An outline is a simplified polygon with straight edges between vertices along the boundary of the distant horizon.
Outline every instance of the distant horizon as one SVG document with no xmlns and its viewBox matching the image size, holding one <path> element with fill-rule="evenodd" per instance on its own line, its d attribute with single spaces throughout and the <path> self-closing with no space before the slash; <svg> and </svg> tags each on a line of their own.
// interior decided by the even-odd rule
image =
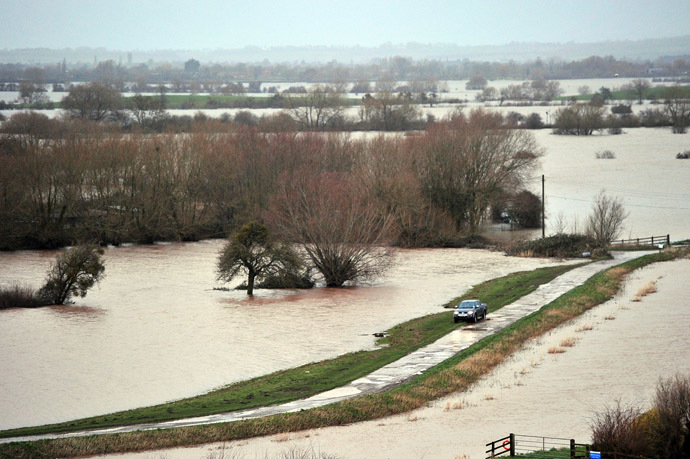
<svg viewBox="0 0 690 459">
<path fill-rule="evenodd" d="M 98 0 L 4 0 L 0 15 L 4 26 L 0 30 L 0 42 L 5 49 L 68 48 L 90 47 L 121 50 L 181 50 L 238 49 L 248 45 L 262 48 L 289 46 L 373 47 L 388 43 L 437 43 L 461 46 L 493 46 L 516 43 L 595 43 L 607 41 L 665 39 L 687 34 L 690 4 L 687 0 L 625 0 L 560 0 L 556 2 L 548 0 L 487 0 L 480 2 L 465 0 L 429 0 L 423 4 L 413 0 L 332 0 L 326 4 L 318 0 L 258 0 L 254 2 L 219 0 Z"/>
<path fill-rule="evenodd" d="M 303 45 L 281 44 L 270 45 L 246 44 L 239 46 L 225 46 L 194 48 L 175 48 L 171 47 L 159 48 L 117 48 L 105 46 L 88 45 L 70 46 L 44 46 L 2 47 L 0 51 L 47 50 L 53 51 L 86 49 L 91 50 L 103 50 L 111 52 L 142 52 L 146 53 L 176 51 L 226 51 L 252 49 L 268 50 L 273 49 L 331 49 L 335 48 L 354 49 L 358 48 L 369 49 L 375 49 L 389 47 L 401 48 L 406 47 L 424 46 L 428 47 L 447 46 L 462 48 L 499 48 L 517 45 L 538 46 L 561 45 L 591 45 L 661 41 L 679 39 L 690 39 L 690 32 L 682 34 L 651 38 L 629 39 L 616 39 L 585 41 L 514 41 L 503 43 L 466 45 L 452 42 L 422 42 L 418 41 L 396 42 L 390 41 L 367 45 L 357 44 L 307 44 Z M 689 48 L 686 54 L 690 54 Z"/>
<path fill-rule="evenodd" d="M 280 45 L 263 47 L 255 45 L 245 45 L 239 48 L 191 49 L 118 49 L 88 46 L 59 48 L 39 47 L 30 48 L 0 49 L 0 63 L 7 64 L 51 65 L 64 61 L 74 64 L 88 65 L 109 60 L 129 65 L 160 63 L 181 63 L 193 58 L 205 64 L 254 63 L 322 65 L 334 61 L 343 65 L 367 64 L 377 60 L 400 57 L 418 61 L 428 60 L 457 62 L 467 60 L 477 62 L 527 62 L 539 59 L 546 61 L 577 61 L 593 56 L 612 56 L 618 60 L 633 62 L 641 62 L 679 58 L 690 59 L 690 34 L 666 38 L 631 40 L 611 40 L 603 42 L 530 42 L 516 42 L 500 45 L 484 45 L 466 46 L 450 43 L 425 43 L 417 42 L 397 43 L 387 42 L 374 46 L 348 45 L 312 45 L 304 46 Z"/>
</svg>

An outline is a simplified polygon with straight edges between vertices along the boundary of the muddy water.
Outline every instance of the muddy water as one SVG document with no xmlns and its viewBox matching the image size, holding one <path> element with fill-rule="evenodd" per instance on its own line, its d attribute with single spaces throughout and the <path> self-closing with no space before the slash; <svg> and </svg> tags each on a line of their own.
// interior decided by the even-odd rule
<svg viewBox="0 0 690 459">
<path fill-rule="evenodd" d="M 407 414 L 368 422 L 192 448 L 158 451 L 169 459 L 209 457 L 223 452 L 234 457 L 279 457 L 287 451 L 314 451 L 346 458 L 388 457 L 393 458 L 417 458 L 421 457 L 478 459 L 486 457 L 484 445 L 507 435 L 511 432 L 527 435 L 573 438 L 582 443 L 591 442 L 589 423 L 593 415 L 620 399 L 623 404 L 649 408 L 659 378 L 669 378 L 677 373 L 690 375 L 690 303 L 687 299 L 687 283 L 690 259 L 651 265 L 634 273 L 628 279 L 624 290 L 614 299 L 586 313 L 576 320 L 529 344 L 468 391 L 433 402 L 430 406 Z M 659 291 L 646 296 L 639 302 L 633 300 L 639 290 L 654 280 Z M 123 455 L 128 458 L 154 457 L 149 453 Z M 549 353 L 550 348 L 562 348 L 564 353 Z M 563 343 L 571 340 L 573 345 L 564 347 Z"/>
<path fill-rule="evenodd" d="M 316 288 L 310 291 L 260 291 L 250 300 L 243 291 L 215 291 L 214 265 L 222 240 L 195 243 L 109 248 L 106 252 L 106 278 L 75 305 L 31 310 L 11 309 L 0 312 L 0 429 L 61 421 L 163 402 L 200 393 L 237 381 L 375 345 L 372 335 L 404 320 L 438 311 L 440 305 L 478 282 L 512 272 L 552 264 L 556 262 L 508 258 L 499 253 L 474 250 L 401 250 L 390 273 L 377 284 L 341 289 Z M 55 252 L 26 252 L 0 253 L 0 286 L 21 283 L 39 287 Z"/>
</svg>

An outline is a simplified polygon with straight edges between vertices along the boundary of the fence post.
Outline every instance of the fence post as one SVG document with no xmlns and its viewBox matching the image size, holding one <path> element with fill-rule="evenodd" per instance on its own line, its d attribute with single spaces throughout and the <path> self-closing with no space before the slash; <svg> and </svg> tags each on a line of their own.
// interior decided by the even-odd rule
<svg viewBox="0 0 690 459">
<path fill-rule="evenodd" d="M 670 234 L 667 234 L 666 239 L 667 239 L 666 241 L 666 245 L 669 246 L 670 246 Z"/>
<path fill-rule="evenodd" d="M 515 455 L 515 435 L 516 434 L 512 433 L 510 435 L 510 457 L 514 457 Z"/>
<path fill-rule="evenodd" d="M 575 445 L 575 441 L 574 439 L 570 439 L 570 458 L 573 459 L 575 458 L 575 449 L 576 451 Z"/>
</svg>

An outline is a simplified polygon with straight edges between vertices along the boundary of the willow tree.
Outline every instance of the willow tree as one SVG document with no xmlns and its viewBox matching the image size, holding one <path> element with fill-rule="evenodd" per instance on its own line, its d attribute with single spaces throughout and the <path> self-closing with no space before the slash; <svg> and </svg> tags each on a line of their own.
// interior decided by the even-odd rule
<svg viewBox="0 0 690 459">
<path fill-rule="evenodd" d="M 73 296 L 85 297 L 89 289 L 102 278 L 105 268 L 102 258 L 104 252 L 102 248 L 91 244 L 85 244 L 73 247 L 58 255 L 55 262 L 51 267 L 48 273 L 46 283 L 39 291 L 39 295 L 46 304 L 54 304 L 59 305 L 63 304 Z"/>
<path fill-rule="evenodd" d="M 255 280 L 282 273 L 296 271 L 301 265 L 298 255 L 290 246 L 276 242 L 270 238 L 268 228 L 259 222 L 250 222 L 242 227 L 229 241 L 220 253 L 217 265 L 218 279 L 228 282 L 243 271 L 247 273 L 247 295 L 253 295 Z"/>
</svg>

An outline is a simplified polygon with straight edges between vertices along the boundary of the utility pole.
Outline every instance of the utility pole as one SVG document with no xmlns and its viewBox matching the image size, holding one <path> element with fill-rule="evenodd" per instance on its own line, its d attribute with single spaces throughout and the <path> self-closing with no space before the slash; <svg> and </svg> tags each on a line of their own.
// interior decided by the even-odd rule
<svg viewBox="0 0 690 459">
<path fill-rule="evenodd" d="M 542 175 L 542 200 L 541 205 L 542 203 L 541 214 L 542 238 L 545 238 L 545 177 L 546 176 Z"/>
</svg>

